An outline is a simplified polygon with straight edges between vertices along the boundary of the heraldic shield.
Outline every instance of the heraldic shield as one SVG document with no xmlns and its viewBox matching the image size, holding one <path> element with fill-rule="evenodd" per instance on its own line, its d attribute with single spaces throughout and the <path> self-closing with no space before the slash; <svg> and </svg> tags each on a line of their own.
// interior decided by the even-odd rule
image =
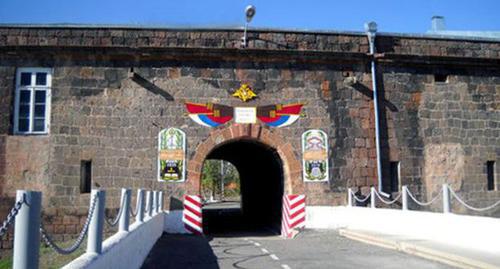
<svg viewBox="0 0 500 269">
<path fill-rule="evenodd" d="M 302 136 L 303 165 L 303 177 L 304 181 L 309 182 L 328 181 L 329 174 L 328 157 L 328 139 L 326 133 L 320 130 L 309 130 L 304 132 Z"/>
<path fill-rule="evenodd" d="M 159 134 L 158 155 L 158 181 L 181 182 L 185 180 L 185 151 L 186 145 L 185 133 L 179 129 L 175 128 L 163 129 Z"/>
</svg>

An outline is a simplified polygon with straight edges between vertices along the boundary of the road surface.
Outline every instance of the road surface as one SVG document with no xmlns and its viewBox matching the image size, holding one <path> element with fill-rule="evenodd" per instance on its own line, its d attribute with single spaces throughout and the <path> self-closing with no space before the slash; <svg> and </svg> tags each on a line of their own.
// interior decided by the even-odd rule
<svg viewBox="0 0 500 269">
<path fill-rule="evenodd" d="M 169 268 L 190 268 L 199 269 L 204 268 L 213 269 L 221 268 L 258 269 L 267 268 L 271 269 L 308 268 L 403 268 L 407 269 L 416 268 L 421 269 L 448 268 L 452 267 L 402 253 L 361 243 L 339 236 L 336 230 L 306 230 L 294 239 L 285 240 L 277 236 L 261 236 L 254 234 L 227 234 L 202 237 L 187 235 L 180 235 L 164 234 L 155 245 L 143 265 L 142 269 Z"/>
</svg>

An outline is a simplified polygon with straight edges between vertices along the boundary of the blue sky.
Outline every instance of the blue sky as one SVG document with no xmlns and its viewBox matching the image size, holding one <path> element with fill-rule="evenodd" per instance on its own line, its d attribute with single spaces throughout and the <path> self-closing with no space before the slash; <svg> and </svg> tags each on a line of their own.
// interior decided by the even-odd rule
<svg viewBox="0 0 500 269">
<path fill-rule="evenodd" d="M 447 30 L 479 30 L 500 31 L 500 0 L 409 0 L 344 0 L 340 1 L 330 0 L 256 0 L 250 1 L 242 0 L 67 0 L 0 0 L 0 23 L 70 23 L 156 25 L 182 27 L 240 27 L 244 21 L 244 8 L 249 4 L 256 5 L 257 13 L 250 26 L 256 27 L 319 30 L 343 30 L 362 31 L 364 22 L 373 20 L 378 23 L 380 32 L 425 33 L 430 27 L 430 18 L 434 15 L 441 15 L 446 17 Z"/>
</svg>

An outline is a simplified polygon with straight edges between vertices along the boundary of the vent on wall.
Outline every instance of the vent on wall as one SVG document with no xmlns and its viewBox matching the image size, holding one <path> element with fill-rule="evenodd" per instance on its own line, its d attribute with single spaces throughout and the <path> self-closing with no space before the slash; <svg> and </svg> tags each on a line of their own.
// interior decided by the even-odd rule
<svg viewBox="0 0 500 269">
<path fill-rule="evenodd" d="M 92 164 L 91 160 L 83 160 L 81 161 L 80 180 L 80 193 L 90 193 L 91 191 L 91 186 L 92 168 Z"/>
</svg>

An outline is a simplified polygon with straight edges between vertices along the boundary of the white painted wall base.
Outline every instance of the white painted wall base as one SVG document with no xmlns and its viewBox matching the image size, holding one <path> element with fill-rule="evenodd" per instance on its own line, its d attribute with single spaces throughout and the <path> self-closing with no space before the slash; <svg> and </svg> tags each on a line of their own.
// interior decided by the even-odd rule
<svg viewBox="0 0 500 269">
<path fill-rule="evenodd" d="M 306 209 L 306 228 L 321 229 L 332 229 L 343 228 L 376 232 L 395 235 L 399 235 L 422 239 L 447 243 L 453 245 L 494 253 L 500 253 L 500 219 L 485 217 L 471 216 L 415 211 L 406 211 L 391 209 L 376 209 L 357 207 L 338 207 L 308 206 Z"/>
<path fill-rule="evenodd" d="M 173 210 L 175 211 L 170 211 L 165 214 L 165 220 L 164 231 L 168 233 L 179 234 L 183 234 L 187 233 L 182 219 L 183 217 L 183 210 Z"/>
<path fill-rule="evenodd" d="M 129 232 L 119 232 L 110 237 L 103 242 L 103 251 L 101 255 L 85 253 L 62 268 L 67 269 L 83 268 L 90 269 L 118 268 L 123 269 L 135 269 L 140 268 L 145 259 L 156 242 L 163 232 L 164 226 L 165 213 L 159 213 L 141 224 L 135 223 L 130 226 Z"/>
</svg>

